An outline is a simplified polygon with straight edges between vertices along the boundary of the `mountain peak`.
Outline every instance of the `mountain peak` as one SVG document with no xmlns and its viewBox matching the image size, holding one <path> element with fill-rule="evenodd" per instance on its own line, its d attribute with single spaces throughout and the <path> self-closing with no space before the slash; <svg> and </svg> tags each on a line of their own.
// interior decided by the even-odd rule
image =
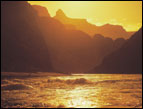
<svg viewBox="0 0 143 109">
<path fill-rule="evenodd" d="M 66 16 L 62 9 L 58 9 L 56 13 L 56 16 L 62 16 L 62 17 Z"/>
<path fill-rule="evenodd" d="M 39 16 L 45 16 L 50 17 L 50 15 L 48 11 L 45 7 L 38 5 L 32 5 L 32 6 L 37 12 Z"/>
</svg>

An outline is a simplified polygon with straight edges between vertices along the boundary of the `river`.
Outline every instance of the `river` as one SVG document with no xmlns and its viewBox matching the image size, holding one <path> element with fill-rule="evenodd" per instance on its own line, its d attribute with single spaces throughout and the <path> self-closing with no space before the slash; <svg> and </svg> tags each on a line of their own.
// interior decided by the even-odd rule
<svg viewBox="0 0 143 109">
<path fill-rule="evenodd" d="M 40 107 L 51 108 L 102 108 L 141 108 L 142 106 L 142 75 L 140 74 L 72 74 L 74 75 L 56 76 L 32 77 L 26 78 L 8 78 L 2 79 L 1 88 L 1 95 L 2 93 L 1 102 L 2 102 L 1 107 L 9 108 L 10 107 L 17 108 L 32 107 L 36 108 Z"/>
</svg>

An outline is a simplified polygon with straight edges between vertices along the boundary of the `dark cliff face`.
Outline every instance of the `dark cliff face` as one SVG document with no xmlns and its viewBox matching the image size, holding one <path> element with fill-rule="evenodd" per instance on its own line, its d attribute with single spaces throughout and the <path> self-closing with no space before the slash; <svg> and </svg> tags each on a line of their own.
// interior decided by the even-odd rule
<svg viewBox="0 0 143 109">
<path fill-rule="evenodd" d="M 44 7 L 37 5 L 32 5 L 33 8 L 37 11 L 38 15 L 38 16 L 45 17 L 43 16 L 47 17 L 50 17 L 50 15 L 47 9 Z"/>
<path fill-rule="evenodd" d="M 51 71 L 53 70 L 51 65 L 48 51 L 47 46 L 45 43 L 39 28 L 38 25 L 38 21 L 39 19 L 36 12 L 27 2 L 23 1 L 5 1 L 1 2 L 1 67 L 1 71 L 8 71 L 6 72 L 17 71 L 19 72 L 24 71 Z"/>
<path fill-rule="evenodd" d="M 2 26 L 1 33 L 1 65 L 2 71 L 29 71 L 27 72 L 36 71 L 46 71 L 77 72 L 83 72 L 93 68 L 101 63 L 103 58 L 107 55 L 109 56 L 104 59 L 102 66 L 98 67 L 93 70 L 102 73 L 106 72 L 113 73 L 117 71 L 120 72 L 125 71 L 124 69 L 128 66 L 134 68 L 128 63 L 133 61 L 137 67 L 141 67 L 137 65 L 142 65 L 141 59 L 142 59 L 140 51 L 140 45 L 142 37 L 138 38 L 137 36 L 141 36 L 143 34 L 139 32 L 132 36 L 127 42 L 121 38 L 114 41 L 110 38 L 107 38 L 101 35 L 96 35 L 92 38 L 87 34 L 81 31 L 72 28 L 67 30 L 66 26 L 59 21 L 49 16 L 42 16 L 37 13 L 42 11 L 38 11 L 34 10 L 34 8 L 26 2 L 22 1 L 18 2 L 12 2 L 8 1 L 1 3 L 1 10 L 2 8 L 1 15 L 2 15 L 1 20 L 1 28 Z M 110 55 L 111 51 L 112 52 L 116 50 L 118 50 L 112 54 Z M 51 63 L 52 63 L 55 70 L 52 69 Z M 128 59 L 130 54 L 132 60 Z M 109 57 L 112 61 L 107 61 Z M 130 70 L 133 71 L 135 72 L 135 68 Z M 124 63 L 124 67 L 122 67 L 122 63 Z M 44 12 L 49 12 L 44 9 Z M 125 70 L 129 73 L 128 69 Z M 113 65 L 114 69 L 111 69 Z M 136 57 L 139 59 L 134 58 L 132 57 Z"/>
<path fill-rule="evenodd" d="M 93 65 L 91 62 L 91 56 L 93 60 L 94 55 L 92 54 L 91 45 L 91 39 L 88 35 L 81 31 L 76 30 L 66 29 L 64 25 L 57 20 L 56 20 L 52 18 L 45 17 L 41 17 L 41 30 L 45 37 L 45 39 L 49 48 L 49 50 L 51 55 L 52 63 L 54 67 L 57 71 L 66 72 L 82 72 L 88 70 Z"/>
<path fill-rule="evenodd" d="M 67 72 L 81 72 L 81 73 L 89 70 L 100 64 L 103 58 L 103 57 L 117 49 L 122 45 L 121 42 L 124 43 L 125 40 L 124 39 L 120 41 L 121 40 L 114 42 L 111 38 L 107 38 L 103 36 L 99 35 L 100 36 L 96 35 L 92 38 L 87 34 L 81 31 L 74 29 L 68 29 L 60 22 L 59 21 L 52 18 L 46 17 L 41 17 L 40 25 L 41 29 L 42 32 L 45 38 L 45 41 L 47 41 L 47 45 L 48 45 L 51 56 L 53 66 L 56 71 Z M 119 45 L 116 44 L 116 42 L 118 43 Z"/>
<path fill-rule="evenodd" d="M 94 69 L 93 71 L 92 69 L 92 72 L 103 73 L 142 73 L 142 27 L 139 31 L 134 34 L 131 38 L 127 40 L 125 44 L 118 50 L 111 54 L 106 57 L 105 58 L 102 64 Z"/>
<path fill-rule="evenodd" d="M 68 26 L 59 21 L 53 18 L 47 17 L 43 16 L 45 17 L 39 17 L 41 18 L 40 25 L 41 30 L 45 38 L 45 40 L 47 43 L 51 56 L 53 66 L 56 71 L 67 72 L 82 72 L 87 71 L 92 68 L 93 68 L 101 62 L 104 56 L 111 53 L 114 50 L 120 47 L 122 44 L 119 45 L 119 46 L 116 44 L 114 42 L 111 38 L 101 37 L 103 36 L 95 37 L 91 38 L 89 35 L 83 32 L 78 30 L 75 28 L 65 28 Z M 62 10 L 58 10 L 56 14 L 57 16 L 61 17 L 66 18 L 66 16 L 63 12 Z M 123 41 L 117 41 L 119 43 Z M 115 48 L 114 45 L 114 43 L 115 44 Z"/>
</svg>

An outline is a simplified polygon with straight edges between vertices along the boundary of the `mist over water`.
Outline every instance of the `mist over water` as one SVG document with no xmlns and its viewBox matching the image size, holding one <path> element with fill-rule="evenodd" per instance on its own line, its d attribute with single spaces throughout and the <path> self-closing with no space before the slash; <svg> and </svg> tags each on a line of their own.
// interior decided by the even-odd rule
<svg viewBox="0 0 143 109">
<path fill-rule="evenodd" d="M 141 108 L 142 106 L 142 75 L 140 74 L 133 75 L 131 74 L 115 74 L 117 75 L 111 74 L 74 74 L 76 75 L 59 76 L 55 76 L 33 77 L 35 76 L 25 79 L 27 78 L 10 78 L 12 79 L 5 78 L 1 80 L 2 96 L 1 100 L 2 102 L 1 106 L 6 108 L 11 107 L 33 107 L 38 108 L 36 107 L 55 108 L 60 108 L 64 107 L 71 108 L 80 108 L 84 107 L 91 108 L 104 108 L 108 107 L 112 108 L 116 107 L 133 108 Z"/>
</svg>

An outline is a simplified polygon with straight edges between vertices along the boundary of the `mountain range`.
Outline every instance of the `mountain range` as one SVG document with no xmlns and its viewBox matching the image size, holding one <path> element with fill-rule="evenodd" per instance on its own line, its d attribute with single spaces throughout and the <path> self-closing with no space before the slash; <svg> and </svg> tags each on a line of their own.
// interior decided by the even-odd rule
<svg viewBox="0 0 143 109">
<path fill-rule="evenodd" d="M 66 25 L 62 23 L 58 20 L 54 18 L 50 17 L 46 17 L 46 15 L 42 17 L 41 18 L 41 25 L 40 23 L 41 30 L 45 37 L 45 41 L 46 40 L 50 51 L 52 63 L 54 68 L 57 70 L 55 71 L 68 72 L 82 72 L 87 71 L 92 68 L 93 68 L 101 63 L 103 58 L 108 54 L 121 47 L 120 46 L 126 41 L 122 38 L 118 38 L 115 40 L 97 34 L 92 37 L 91 37 L 86 33 L 80 30 L 78 30 L 75 28 L 67 28 L 67 25 Z"/>
<path fill-rule="evenodd" d="M 97 67 L 96 67 L 90 72 L 107 73 L 136 73 L 134 72 L 138 73 L 142 73 L 142 27 L 139 31 L 134 34 L 131 38 L 127 40 L 125 44 L 123 44 L 123 46 L 121 48 L 107 56 L 105 58 L 102 63 L 102 64 Z"/>
<path fill-rule="evenodd" d="M 131 35 L 135 33 L 133 32 L 127 32 L 122 26 L 116 25 L 106 24 L 102 26 L 97 26 L 88 22 L 86 19 L 79 19 L 73 18 L 75 19 L 67 17 L 65 13 L 60 9 L 55 13 L 57 14 L 53 17 L 58 20 L 64 24 L 69 25 L 73 25 L 73 27 L 86 33 L 90 35 L 90 36 L 94 36 L 96 34 L 100 34 L 106 37 L 109 37 L 113 39 L 121 38 L 125 38 L 126 39 L 130 38 Z"/>
<path fill-rule="evenodd" d="M 58 72 L 88 72 L 86 71 L 95 72 L 105 72 L 111 73 L 110 71 L 114 72 L 129 72 L 129 67 L 127 67 L 128 63 L 130 67 L 134 67 L 131 65 L 136 65 L 132 73 L 140 72 L 140 65 L 142 65 L 141 61 L 138 59 L 142 59 L 141 55 L 142 34 L 141 30 L 135 34 L 130 38 L 122 35 L 114 37 L 113 38 L 111 34 L 109 37 L 100 33 L 96 33 L 96 31 L 101 29 L 105 30 L 110 34 L 114 33 L 121 34 L 118 28 L 128 34 L 123 28 L 119 26 L 117 27 L 109 24 L 99 27 L 89 23 L 84 19 L 73 19 L 66 17 L 62 10 L 58 10 L 55 17 L 51 17 L 47 9 L 41 6 L 34 5 L 34 7 L 28 3 L 24 1 L 12 1 L 14 2 L 6 1 L 1 2 L 1 28 L 1 53 L 1 71 L 30 72 L 38 72 L 42 71 L 51 72 L 49 71 Z M 124 66 L 121 71 L 118 67 L 118 63 L 115 64 L 116 60 L 120 64 L 121 59 L 125 66 Z M 106 63 L 109 63 L 108 69 L 110 65 L 116 67 L 111 70 L 106 69 Z M 92 37 L 86 30 L 95 32 Z M 70 22 L 72 23 L 62 23 L 65 22 Z M 127 70 L 122 70 L 126 67 Z M 128 33 L 131 35 L 132 33 Z M 111 63 L 110 58 L 112 61 Z"/>
</svg>

